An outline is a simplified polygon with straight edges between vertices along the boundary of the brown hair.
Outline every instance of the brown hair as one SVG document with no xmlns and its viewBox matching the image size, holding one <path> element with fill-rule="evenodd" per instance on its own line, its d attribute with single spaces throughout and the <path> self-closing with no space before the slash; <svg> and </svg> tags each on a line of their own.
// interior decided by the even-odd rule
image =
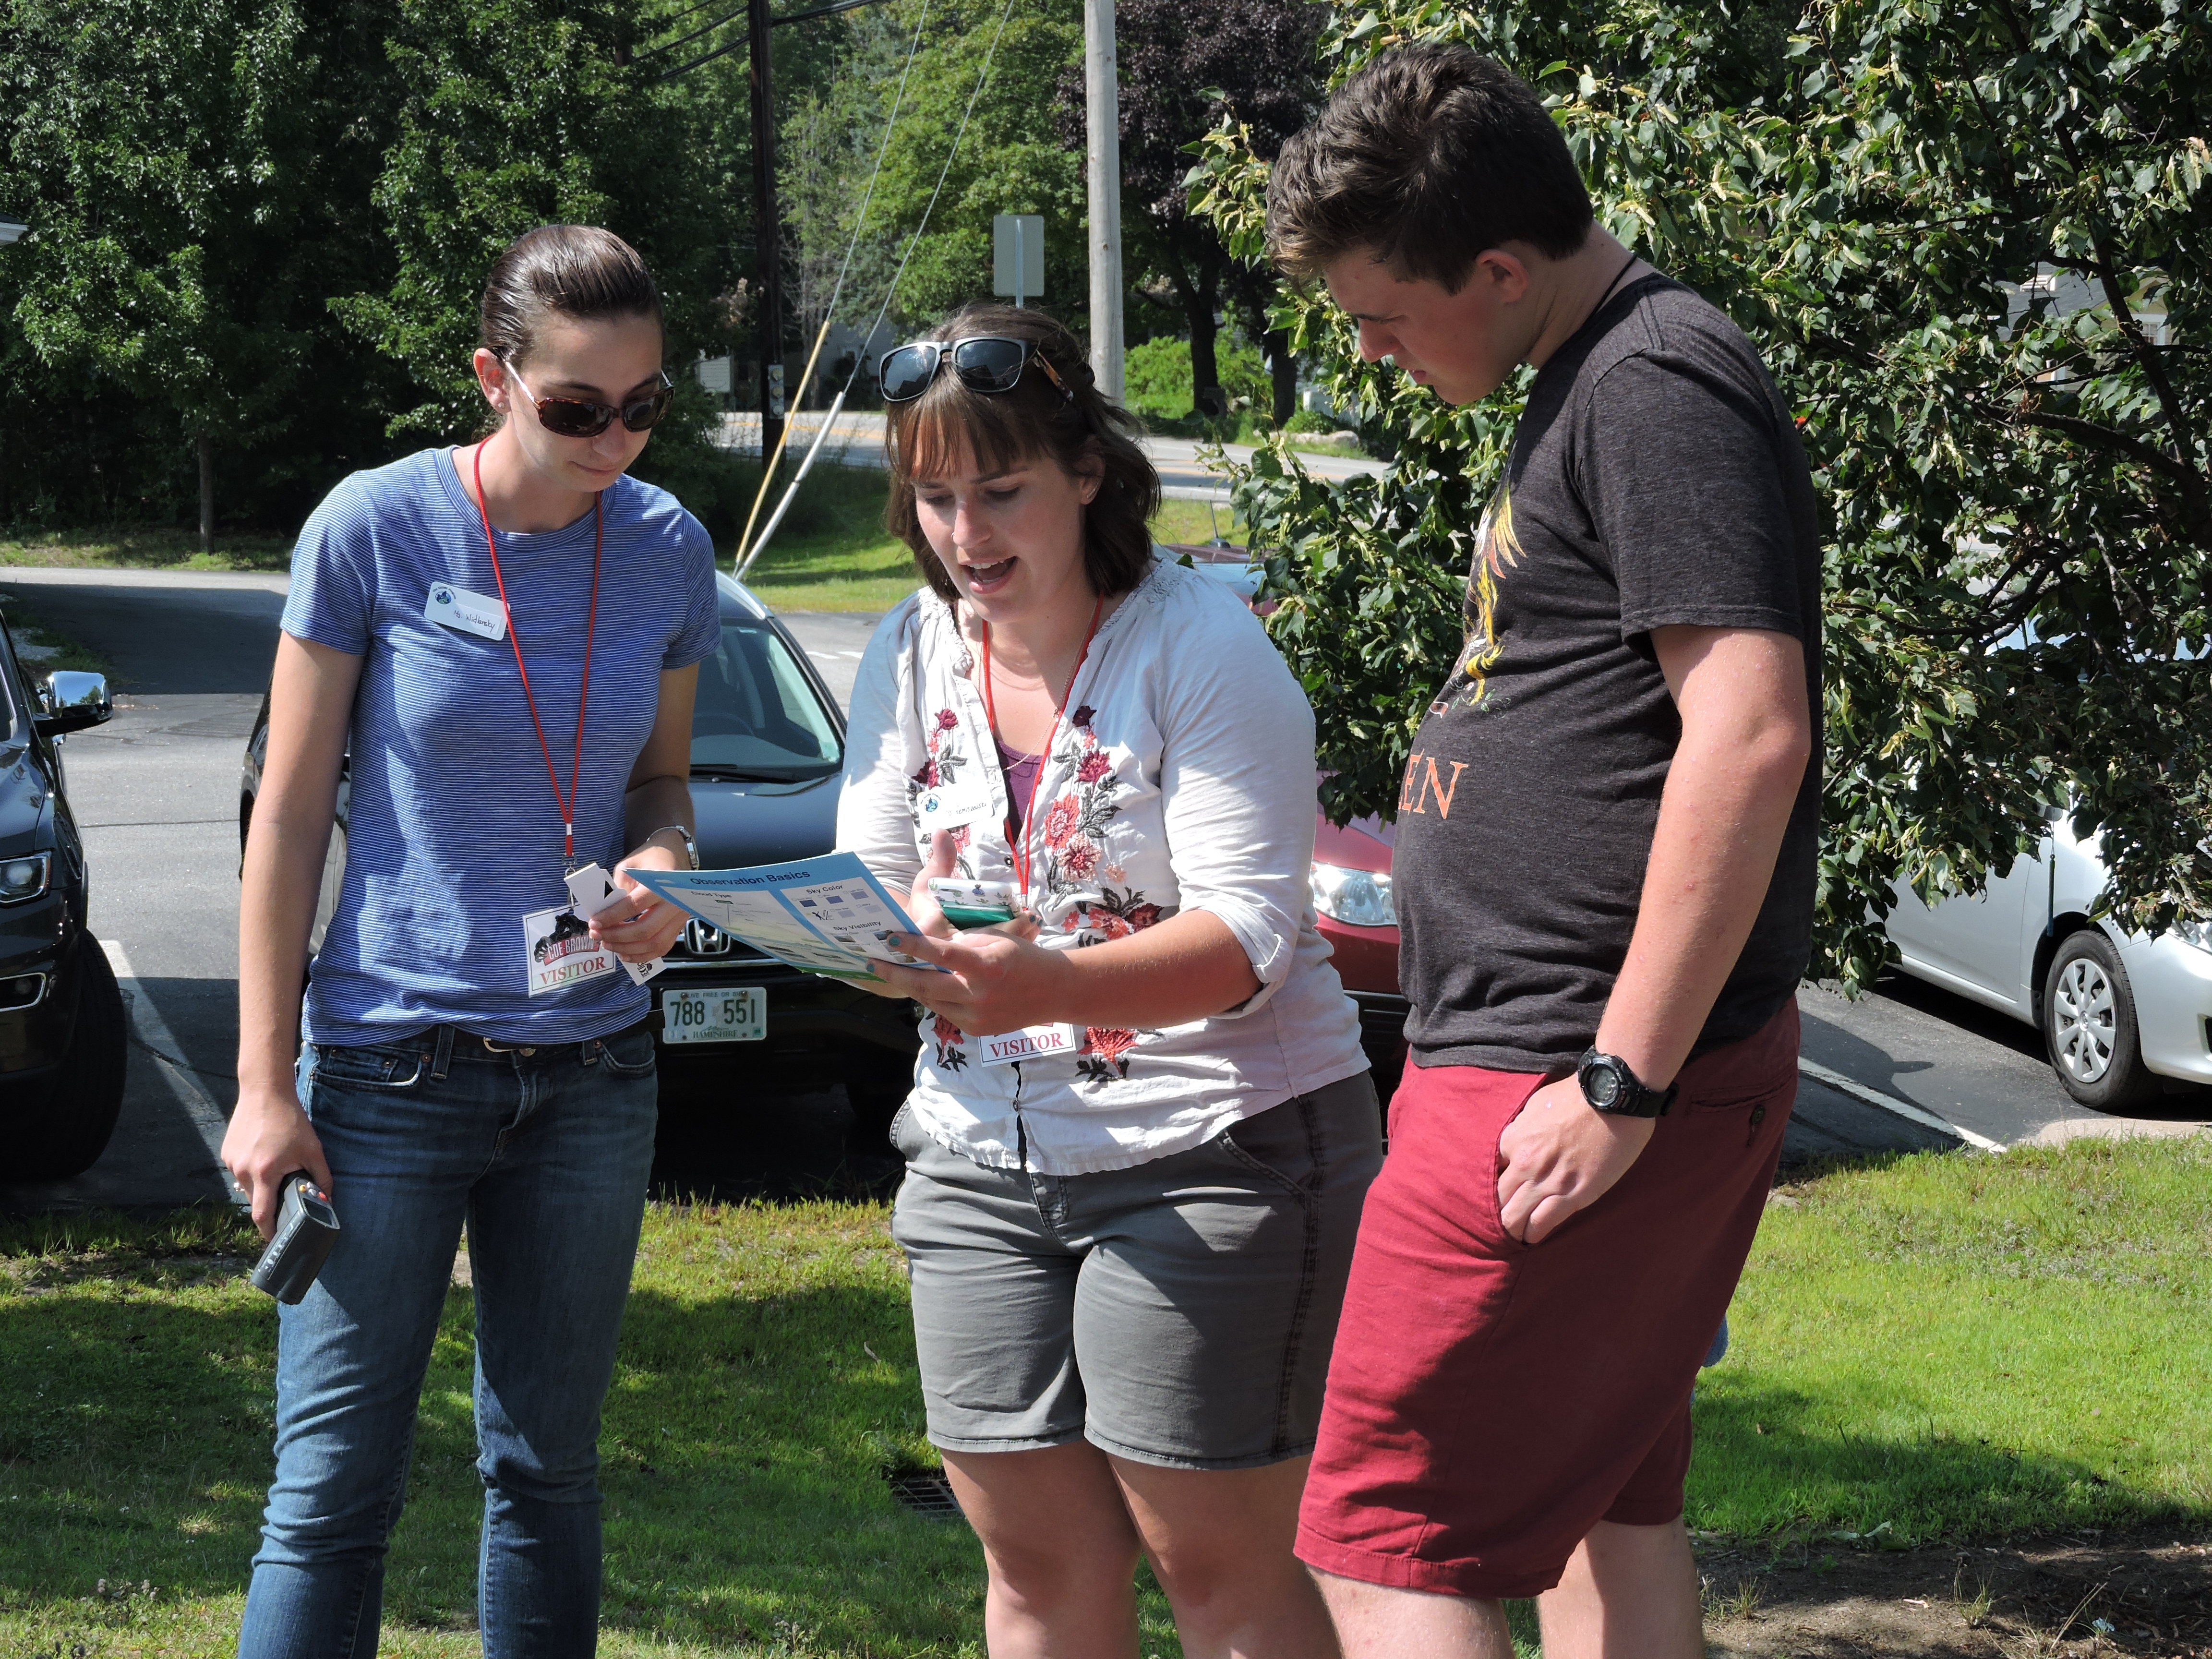
<svg viewBox="0 0 2212 1659">
<path fill-rule="evenodd" d="M 929 544 L 915 509 L 914 479 L 935 475 L 964 453 L 986 470 L 998 471 L 1042 457 L 1073 475 L 1103 472 L 1102 486 L 1084 510 L 1085 568 L 1091 585 L 1101 596 L 1127 592 L 1142 578 L 1151 556 L 1150 523 L 1160 500 L 1158 476 L 1136 441 L 1143 428 L 1135 416 L 1099 393 L 1075 335 L 1040 311 L 979 302 L 961 308 L 939 324 L 928 337 L 949 343 L 984 335 L 1032 341 L 1073 397 L 1069 398 L 1033 364 L 1008 393 L 982 393 L 968 387 L 947 368 L 919 398 L 890 406 L 885 431 L 891 478 L 885 526 L 913 549 L 920 573 L 936 593 L 951 603 L 957 592 Z"/>
<path fill-rule="evenodd" d="M 534 229 L 515 240 L 495 260 L 487 277 L 479 309 L 480 343 L 504 362 L 518 362 L 531 352 L 549 313 L 579 320 L 643 315 L 663 324 L 663 302 L 643 258 L 624 240 L 601 228 L 572 224 L 550 224 Z"/>
<path fill-rule="evenodd" d="M 1271 257 L 1293 276 L 1312 277 L 1344 254 L 1363 250 L 1406 280 L 1434 280 L 1452 293 L 1462 288 L 1480 253 L 1513 241 L 1526 242 L 1548 258 L 1565 258 L 1582 247 L 1595 215 L 1562 133 L 1533 88 L 1501 64 L 1464 46 L 1425 42 L 1391 51 L 1352 77 L 1333 96 L 1315 124 L 1289 141 L 1272 172 L 1267 191 L 1267 235 Z"/>
</svg>

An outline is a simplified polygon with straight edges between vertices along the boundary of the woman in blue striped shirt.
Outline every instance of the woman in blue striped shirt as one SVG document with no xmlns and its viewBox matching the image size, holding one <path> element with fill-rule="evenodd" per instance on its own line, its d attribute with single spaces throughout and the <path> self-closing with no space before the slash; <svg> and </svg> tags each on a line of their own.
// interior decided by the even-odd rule
<svg viewBox="0 0 2212 1659">
<path fill-rule="evenodd" d="M 303 1170 L 330 1193 L 343 1231 L 316 1285 L 280 1314 L 276 1472 L 240 1636 L 241 1656 L 373 1656 L 387 1537 L 399 1514 L 419 1391 L 465 1225 L 477 1304 L 476 1407 L 485 1504 L 479 1606 L 487 1655 L 588 1655 L 594 1645 L 601 1565 L 596 1438 L 645 1200 L 657 1105 L 643 964 L 669 948 L 683 919 L 625 873 L 690 863 L 690 723 L 697 666 L 720 635 L 710 539 L 672 497 L 625 476 L 668 403 L 660 301 L 643 261 L 617 237 L 587 227 L 546 226 L 514 244 L 489 275 L 474 372 L 499 424 L 478 444 L 429 449 L 340 483 L 300 535 L 269 700 L 267 755 L 246 851 L 241 903 L 240 1097 L 222 1152 L 267 1236 L 289 1172 Z M 311 926 L 343 781 L 345 878 L 301 1003 Z"/>
</svg>

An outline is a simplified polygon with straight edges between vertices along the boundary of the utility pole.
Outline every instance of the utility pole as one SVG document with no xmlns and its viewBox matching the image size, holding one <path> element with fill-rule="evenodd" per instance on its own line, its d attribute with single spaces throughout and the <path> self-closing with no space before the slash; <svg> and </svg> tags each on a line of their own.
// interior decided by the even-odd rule
<svg viewBox="0 0 2212 1659">
<path fill-rule="evenodd" d="M 1085 25 L 1090 287 L 1091 364 L 1100 392 L 1118 401 L 1122 398 L 1124 343 L 1121 240 L 1120 232 L 1121 185 L 1118 147 L 1118 97 L 1114 0 L 1084 0 Z"/>
<path fill-rule="evenodd" d="M 748 0 L 749 79 L 752 137 L 759 317 L 762 457 L 764 464 L 775 454 L 784 426 L 780 233 L 780 209 L 777 194 L 769 0 Z"/>
</svg>

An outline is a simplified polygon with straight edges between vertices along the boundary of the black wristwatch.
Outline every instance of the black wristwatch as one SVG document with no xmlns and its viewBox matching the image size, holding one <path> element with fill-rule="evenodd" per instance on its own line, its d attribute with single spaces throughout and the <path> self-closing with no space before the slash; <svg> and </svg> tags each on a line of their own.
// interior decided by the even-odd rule
<svg viewBox="0 0 2212 1659">
<path fill-rule="evenodd" d="M 1577 1075 L 1584 1100 L 1594 1109 L 1605 1115 L 1650 1118 L 1665 1115 L 1676 1097 L 1678 1085 L 1670 1085 L 1663 1091 L 1654 1090 L 1639 1080 L 1626 1063 L 1617 1057 L 1602 1054 L 1593 1046 L 1583 1054 L 1577 1066 Z"/>
</svg>

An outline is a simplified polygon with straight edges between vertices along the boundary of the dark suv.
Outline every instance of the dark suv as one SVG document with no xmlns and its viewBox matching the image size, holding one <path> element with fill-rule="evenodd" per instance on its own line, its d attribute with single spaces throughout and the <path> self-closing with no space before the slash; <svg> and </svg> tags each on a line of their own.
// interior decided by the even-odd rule
<svg viewBox="0 0 2212 1659">
<path fill-rule="evenodd" d="M 0 1180 L 53 1180 L 79 1174 L 97 1160 L 113 1133 L 125 1088 L 127 1048 L 125 1009 L 112 969 L 88 927 L 88 873 L 85 853 L 67 801 L 60 750 L 63 735 L 108 720 L 112 706 L 100 675 L 60 670 L 33 684 L 4 626 L 0 627 Z"/>
<path fill-rule="evenodd" d="M 693 921 L 652 984 L 664 1103 L 725 1114 L 757 1093 L 806 1093 L 843 1084 L 863 1134 L 879 1138 L 908 1088 L 918 1044 L 913 1005 L 877 997 L 842 981 L 805 973 L 763 957 L 703 923 Z M 694 714 L 690 782 L 702 865 L 723 869 L 817 855 L 833 848 L 845 727 L 836 702 L 802 648 L 750 591 L 725 574 L 719 579 L 722 640 L 715 653 L 701 663 Z M 343 879 L 347 796 L 343 784 L 310 948 L 319 946 Z M 245 756 L 240 806 L 241 847 L 257 792 L 267 741 L 265 699 Z"/>
</svg>

